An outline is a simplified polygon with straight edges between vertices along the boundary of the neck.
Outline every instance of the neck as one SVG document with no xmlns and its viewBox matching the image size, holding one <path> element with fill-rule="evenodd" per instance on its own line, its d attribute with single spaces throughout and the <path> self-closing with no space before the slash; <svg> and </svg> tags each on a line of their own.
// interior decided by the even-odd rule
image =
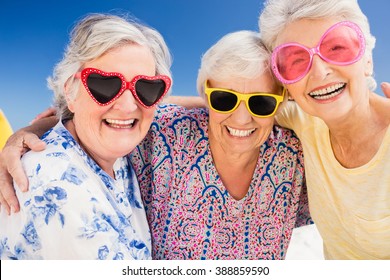
<svg viewBox="0 0 390 280">
<path fill-rule="evenodd" d="M 253 176 L 254 171 L 256 167 L 259 154 L 259 149 L 246 153 L 232 153 L 230 151 L 223 148 L 218 141 L 213 141 L 210 137 L 210 148 L 215 166 L 222 181 L 225 187 L 229 193 L 234 199 L 239 200 L 245 197 L 249 189 Z"/>
<path fill-rule="evenodd" d="M 77 129 L 73 119 L 71 120 L 66 122 L 64 125 L 66 128 L 68 130 L 75 140 L 89 157 L 93 159 L 107 174 L 114 179 L 115 179 L 115 175 L 114 173 L 113 166 L 115 162 L 115 160 L 105 160 L 100 157 L 97 155 L 86 146 L 83 143 L 78 136 Z"/>
<path fill-rule="evenodd" d="M 326 122 L 329 129 L 330 139 L 335 157 L 344 167 L 351 168 L 355 168 L 363 165 L 370 161 L 377 152 L 381 144 L 390 122 L 390 117 L 388 113 L 390 110 L 390 101 L 383 98 L 375 94 L 371 94 L 369 101 L 365 106 L 358 106 L 344 118 Z"/>
<path fill-rule="evenodd" d="M 389 125 L 390 117 L 387 111 L 390 107 L 390 100 L 381 97 L 374 93 L 371 93 L 369 99 L 365 102 L 357 106 L 344 117 L 332 120 L 325 120 L 332 136 L 342 141 L 344 140 L 350 142 L 359 142 L 363 138 L 374 135 L 371 133 L 381 130 Z"/>
</svg>

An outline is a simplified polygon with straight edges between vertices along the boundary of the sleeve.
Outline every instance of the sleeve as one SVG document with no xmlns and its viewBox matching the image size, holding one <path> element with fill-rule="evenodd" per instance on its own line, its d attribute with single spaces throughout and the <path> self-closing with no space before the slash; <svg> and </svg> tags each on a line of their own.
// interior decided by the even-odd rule
<svg viewBox="0 0 390 280">
<path fill-rule="evenodd" d="M 292 130 L 298 135 L 300 135 L 301 129 L 304 125 L 305 119 L 305 115 L 306 115 L 300 108 L 295 101 L 287 101 L 283 106 L 281 112 L 280 110 L 276 116 L 275 115 L 275 120 L 277 124 L 281 126 Z"/>
<path fill-rule="evenodd" d="M 21 234 L 28 249 L 35 258 L 52 259 L 114 259 L 119 247 L 116 241 L 119 237 L 116 232 L 111 230 L 111 227 L 116 224 L 115 218 L 100 210 L 98 199 L 80 186 L 65 180 L 53 181 L 35 190 L 31 195 L 29 199 L 23 199 L 26 218 L 23 225 Z"/>
<path fill-rule="evenodd" d="M 133 166 L 137 175 L 144 203 L 147 209 L 156 202 L 155 197 L 165 197 L 168 192 L 169 186 L 165 183 L 171 181 L 172 171 L 171 173 L 173 161 L 172 156 L 172 150 L 176 141 L 176 135 L 172 132 L 171 127 L 175 121 L 179 121 L 180 111 L 179 113 L 180 106 L 172 105 L 158 105 L 153 122 L 145 138 L 132 152 L 130 158 Z M 153 217 L 149 216 L 150 221 Z"/>
<path fill-rule="evenodd" d="M 112 243 L 110 233 L 103 221 L 100 220 L 92 203 L 92 199 L 87 192 L 82 191 L 80 187 L 66 181 L 53 181 L 35 190 L 29 199 L 24 199 L 24 210 L 26 217 L 21 234 L 25 237 L 24 240 L 32 252 L 36 251 L 34 258 L 38 255 L 44 259 L 97 259 L 111 248 L 107 245 Z"/>
</svg>

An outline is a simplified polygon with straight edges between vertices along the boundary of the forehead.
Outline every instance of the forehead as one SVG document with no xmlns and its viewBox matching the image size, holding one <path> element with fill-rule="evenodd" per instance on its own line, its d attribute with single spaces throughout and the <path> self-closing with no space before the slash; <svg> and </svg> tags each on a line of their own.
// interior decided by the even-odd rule
<svg viewBox="0 0 390 280">
<path fill-rule="evenodd" d="M 313 46 L 317 44 L 324 33 L 333 25 L 342 20 L 338 18 L 325 18 L 323 19 L 303 19 L 297 20 L 288 24 L 279 34 L 277 38 L 275 46 L 286 43 L 294 42 L 309 46 Z"/>
<path fill-rule="evenodd" d="M 121 73 L 126 76 L 129 75 L 141 74 L 150 75 L 154 75 L 156 67 L 154 57 L 150 50 L 147 46 L 144 46 L 132 43 L 119 46 L 108 51 L 101 56 L 93 60 L 86 63 L 86 67 L 92 67 L 100 69 L 106 72 L 117 72 Z"/>
<path fill-rule="evenodd" d="M 241 93 L 264 92 L 276 92 L 279 86 L 276 82 L 272 74 L 268 71 L 267 71 L 253 78 L 234 77 L 234 75 L 228 79 L 222 80 L 218 80 L 210 79 L 209 82 L 210 87 L 227 89 L 236 91 Z"/>
</svg>

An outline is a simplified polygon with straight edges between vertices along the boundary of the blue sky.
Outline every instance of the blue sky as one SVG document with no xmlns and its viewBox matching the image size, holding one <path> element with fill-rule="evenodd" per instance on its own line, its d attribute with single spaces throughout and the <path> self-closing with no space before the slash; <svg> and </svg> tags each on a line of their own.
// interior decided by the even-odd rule
<svg viewBox="0 0 390 280">
<path fill-rule="evenodd" d="M 0 88 L 1 99 L 0 108 L 4 111 L 15 130 L 25 126 L 38 113 L 51 105 L 52 93 L 47 89 L 46 78 L 50 75 L 55 64 L 61 59 L 64 48 L 68 41 L 68 34 L 75 22 L 87 13 L 120 11 L 127 12 L 160 31 L 166 40 L 174 59 L 172 70 L 174 80 L 173 95 L 196 95 L 196 78 L 201 56 L 207 49 L 226 33 L 243 29 L 258 30 L 257 20 L 264 0 L 106 0 L 55 0 L 51 1 L 35 0 L 2 0 L 0 11 Z M 390 30 L 388 26 L 388 11 L 390 11 L 390 1 L 377 1 L 359 0 L 361 7 L 370 20 L 372 32 L 377 39 L 374 55 L 375 76 L 378 82 L 390 81 L 388 66 L 390 59 Z M 380 87 L 376 91 L 381 94 Z"/>
</svg>

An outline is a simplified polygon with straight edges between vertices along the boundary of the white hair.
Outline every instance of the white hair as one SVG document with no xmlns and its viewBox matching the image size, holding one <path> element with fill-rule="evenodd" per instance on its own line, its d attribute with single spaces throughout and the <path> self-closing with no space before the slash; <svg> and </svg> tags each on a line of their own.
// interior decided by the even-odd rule
<svg viewBox="0 0 390 280">
<path fill-rule="evenodd" d="M 136 44 L 148 47 L 153 55 L 156 63 L 156 75 L 166 75 L 170 77 L 171 56 L 167 46 L 161 34 L 154 29 L 138 23 L 133 19 L 128 19 L 123 16 L 100 14 L 89 14 L 78 22 L 73 29 L 70 35 L 70 41 L 67 47 L 62 60 L 56 65 L 53 72 L 53 76 L 48 78 L 48 85 L 54 92 L 54 106 L 56 107 L 58 116 L 64 119 L 73 118 L 73 113 L 68 110 L 64 88 L 66 83 L 68 83 L 69 92 L 68 97 L 73 99 L 77 96 L 79 84 L 79 79 L 73 79 L 74 74 L 82 68 L 85 63 L 101 56 L 113 49 L 128 44 Z"/>
<path fill-rule="evenodd" d="M 273 50 L 276 46 L 276 42 L 279 34 L 284 30 L 289 23 L 302 19 L 337 18 L 341 20 L 347 20 L 355 23 L 361 28 L 366 40 L 366 46 L 365 57 L 372 60 L 372 52 L 375 46 L 375 37 L 371 34 L 368 20 L 360 8 L 356 0 L 274 0 L 267 0 L 264 4 L 264 8 L 259 17 L 259 29 L 262 35 L 263 42 L 269 50 Z M 376 87 L 376 81 L 372 75 L 367 78 L 367 85 L 373 91 Z"/>
<path fill-rule="evenodd" d="M 224 36 L 205 53 L 202 57 L 200 68 L 198 72 L 197 85 L 198 92 L 203 98 L 204 94 L 204 84 L 207 79 L 221 80 L 227 80 L 233 77 L 253 78 L 267 71 L 270 71 L 269 63 L 270 55 L 268 51 L 263 44 L 259 33 L 252 31 L 243 30 L 243 31 L 232 32 Z"/>
</svg>

